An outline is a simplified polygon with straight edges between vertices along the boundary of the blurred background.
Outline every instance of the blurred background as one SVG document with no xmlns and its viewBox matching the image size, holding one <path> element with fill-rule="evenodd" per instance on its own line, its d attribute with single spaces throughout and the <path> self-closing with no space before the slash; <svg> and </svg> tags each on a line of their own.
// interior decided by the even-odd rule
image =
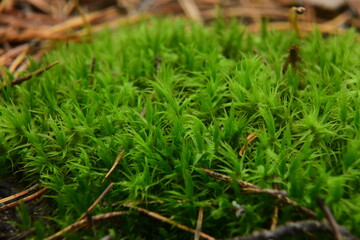
<svg viewBox="0 0 360 240">
<path fill-rule="evenodd" d="M 2 0 L 0 4 L 0 76 L 4 76 L 5 72 L 16 75 L 22 71 L 27 69 L 29 64 L 29 56 L 35 61 L 39 60 L 44 53 L 60 42 L 79 41 L 91 41 L 91 35 L 105 27 L 116 28 L 125 23 L 137 22 L 141 19 L 156 16 L 174 16 L 183 17 L 206 24 L 220 15 L 226 19 L 237 18 L 242 23 L 247 25 L 251 33 L 259 31 L 263 19 L 267 19 L 270 28 L 278 30 L 286 30 L 291 29 L 289 22 L 289 10 L 294 6 L 302 6 L 306 8 L 306 12 L 298 17 L 302 32 L 311 31 L 313 24 L 317 22 L 319 30 L 325 34 L 340 34 L 348 27 L 360 28 L 360 0 L 305 0 L 301 1 L 285 0 Z"/>
</svg>

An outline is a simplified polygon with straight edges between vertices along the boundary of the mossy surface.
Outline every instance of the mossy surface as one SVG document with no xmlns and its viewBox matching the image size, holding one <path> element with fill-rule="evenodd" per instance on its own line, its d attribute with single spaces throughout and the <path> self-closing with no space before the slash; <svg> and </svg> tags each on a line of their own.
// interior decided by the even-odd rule
<svg viewBox="0 0 360 240">
<path fill-rule="evenodd" d="M 250 34 L 236 22 L 218 21 L 207 27 L 177 19 L 154 19 L 133 25 L 123 26 L 117 31 L 106 31 L 96 36 L 91 43 L 65 44 L 48 54 L 42 65 L 60 60 L 59 64 L 42 75 L 20 85 L 2 90 L 0 100 L 0 162 L 2 174 L 11 173 L 22 174 L 25 181 L 49 187 L 47 197 L 53 199 L 53 225 L 45 227 L 38 222 L 25 224 L 35 226 L 39 239 L 71 224 L 80 217 L 110 183 L 115 182 L 112 190 L 95 210 L 94 215 L 122 209 L 120 205 L 131 201 L 189 227 L 195 228 L 199 206 L 205 207 L 202 231 L 217 238 L 245 235 L 257 229 L 269 229 L 276 200 L 264 194 L 254 195 L 242 193 L 239 186 L 213 179 L 198 169 L 203 167 L 267 188 L 272 188 L 275 181 L 295 201 L 323 216 L 316 203 L 316 197 L 323 197 L 340 225 L 344 225 L 356 235 L 360 235 L 360 114 L 360 45 L 356 40 L 356 33 L 350 29 L 345 35 L 325 38 L 316 30 L 304 39 L 298 39 L 294 32 L 265 31 L 257 35 Z M 98 224 L 98 237 L 110 232 L 123 239 L 190 239 L 191 234 L 131 211 L 129 215 L 120 218 L 119 222 Z M 282 206 L 279 213 L 279 224 L 306 218 L 290 206 Z M 283 71 L 292 45 L 298 45 L 300 60 Z M 102 182 L 122 148 L 126 151 L 118 166 L 106 181 Z M 237 154 L 252 132 L 258 137 L 246 150 L 242 158 Z M 92 239 L 93 231 L 81 231 L 68 237 L 76 240 L 81 236 Z M 247 209 L 244 214 L 237 218 L 232 201 Z M 97 59 L 92 84 L 90 70 L 93 56 Z M 164 204 L 145 204 L 154 200 L 161 200 Z M 140 115 L 145 106 L 146 116 Z"/>
</svg>

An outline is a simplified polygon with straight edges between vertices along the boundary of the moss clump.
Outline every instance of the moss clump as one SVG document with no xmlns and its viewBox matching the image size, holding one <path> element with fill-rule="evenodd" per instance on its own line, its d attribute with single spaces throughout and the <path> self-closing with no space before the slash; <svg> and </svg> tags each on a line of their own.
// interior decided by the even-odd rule
<svg viewBox="0 0 360 240">
<path fill-rule="evenodd" d="M 204 167 L 250 182 L 264 188 L 272 188 L 274 181 L 287 192 L 289 197 L 322 215 L 316 204 L 317 196 L 325 198 L 339 224 L 346 226 L 355 234 L 359 234 L 360 214 L 360 100 L 359 89 L 360 69 L 359 65 L 360 47 L 354 30 L 343 35 L 324 39 L 317 30 L 304 39 L 298 39 L 295 33 L 268 31 L 259 36 L 250 34 L 235 22 L 224 24 L 221 20 L 208 28 L 182 20 L 166 19 L 155 19 L 123 27 L 117 31 L 104 31 L 90 43 L 62 45 L 47 56 L 45 62 L 60 60 L 60 64 L 42 75 L 20 85 L 2 90 L 0 108 L 0 164 L 10 172 L 22 172 L 27 181 L 41 183 L 50 189 L 48 196 L 54 199 L 53 226 L 44 230 L 41 224 L 35 223 L 39 238 L 73 223 L 96 199 L 111 181 L 115 185 L 104 201 L 108 204 L 97 206 L 94 215 L 121 209 L 121 203 L 133 201 L 139 204 L 161 199 L 162 204 L 140 205 L 195 229 L 198 207 L 204 206 L 203 232 L 219 238 L 248 234 L 258 228 L 269 228 L 276 200 L 266 195 L 252 195 L 241 193 L 239 186 L 214 180 L 197 168 Z M 131 211 L 117 225 L 105 223 L 97 225 L 98 237 L 113 231 L 117 236 L 132 239 L 183 239 L 191 237 L 187 233 Z M 280 208 L 278 224 L 305 218 L 289 206 Z M 290 63 L 283 72 L 292 45 L 298 46 L 301 59 L 294 68 Z M 122 148 L 125 154 L 116 169 L 104 183 L 102 181 Z M 246 150 L 242 158 L 237 154 L 251 132 L 258 137 Z M 232 201 L 246 208 L 246 213 L 237 218 Z M 90 69 L 93 56 L 97 61 L 92 85 Z M 91 231 L 72 234 L 75 239 L 83 235 L 93 236 Z M 146 115 L 140 115 L 145 106 Z"/>
</svg>

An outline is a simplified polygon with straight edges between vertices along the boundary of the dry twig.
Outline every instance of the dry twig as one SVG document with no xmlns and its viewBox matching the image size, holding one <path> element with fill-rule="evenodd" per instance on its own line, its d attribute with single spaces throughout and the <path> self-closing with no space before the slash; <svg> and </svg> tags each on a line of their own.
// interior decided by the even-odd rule
<svg viewBox="0 0 360 240">
<path fill-rule="evenodd" d="M 131 205 L 124 205 L 124 206 L 129 208 L 133 208 L 139 212 L 147 215 L 160 221 L 165 222 L 173 226 L 188 232 L 195 234 L 196 230 L 193 229 L 181 224 L 177 223 L 176 222 L 171 220 L 168 218 L 154 212 L 147 210 L 143 208 Z M 214 238 L 209 235 L 202 232 L 200 232 L 199 235 L 203 238 L 210 240 L 215 240 L 215 238 Z"/>
<path fill-rule="evenodd" d="M 280 239 L 284 237 L 288 237 L 300 234 L 305 234 L 309 232 L 319 232 L 332 233 L 332 230 L 329 224 L 326 220 L 321 222 L 313 220 L 305 220 L 307 221 L 291 222 L 284 225 L 280 226 L 273 230 L 266 230 L 256 231 L 251 234 L 247 236 L 241 237 L 229 238 L 226 240 L 266 240 L 270 238 L 276 239 Z M 344 227 L 338 227 L 341 234 L 351 240 L 360 240 L 355 236 L 354 236 Z"/>
<path fill-rule="evenodd" d="M 104 182 L 110 175 L 114 170 L 122 158 L 125 152 L 125 149 L 123 148 L 120 153 L 117 157 L 114 163 L 111 168 L 108 172 L 104 178 L 102 182 Z"/>
<path fill-rule="evenodd" d="M 77 222 L 67 227 L 60 231 L 49 237 L 44 239 L 45 240 L 52 240 L 57 239 L 64 235 L 65 234 L 79 230 L 79 229 L 88 227 L 89 225 L 88 219 L 84 219 L 82 220 Z M 116 211 L 118 212 L 114 212 L 103 214 L 97 215 L 92 217 L 92 222 L 94 223 L 98 222 L 123 215 L 128 213 L 129 212 L 121 211 Z"/>
<path fill-rule="evenodd" d="M 37 187 L 38 189 L 38 184 L 35 184 L 35 185 L 23 191 L 12 195 L 5 198 L 0 199 L 0 204 L 10 201 L 23 196 L 29 193 L 30 192 L 34 191 Z"/>
<path fill-rule="evenodd" d="M 98 204 L 106 195 L 110 190 L 114 184 L 115 183 L 112 183 L 108 185 L 108 186 L 98 198 L 87 210 L 78 220 L 79 221 L 86 217 L 86 215 L 92 212 Z"/>
<path fill-rule="evenodd" d="M 30 201 L 40 196 L 45 193 L 48 189 L 49 188 L 44 188 L 40 190 L 39 191 L 24 198 L 8 204 L 1 207 L 0 208 L 0 212 L 7 210 L 14 207 L 18 206 L 22 200 L 25 203 Z"/>
<path fill-rule="evenodd" d="M 335 219 L 329 208 L 326 205 L 324 199 L 321 198 L 317 198 L 317 201 L 319 206 L 325 214 L 326 217 L 329 223 L 333 233 L 336 240 L 342 240 L 342 237 L 339 230 L 338 224 L 337 224 Z"/>
<path fill-rule="evenodd" d="M 265 193 L 270 195 L 278 199 L 283 203 L 286 204 L 291 205 L 297 208 L 304 214 L 312 218 L 316 218 L 317 214 L 311 210 L 298 204 L 298 203 L 291 199 L 287 197 L 286 196 L 286 192 L 284 191 L 280 191 L 272 189 L 263 189 L 255 185 L 241 180 L 237 180 L 237 183 L 244 189 L 241 189 L 247 193 Z M 233 181 L 230 177 L 204 168 L 199 168 L 203 171 L 210 176 L 228 182 L 233 182 Z"/>
<path fill-rule="evenodd" d="M 203 218 L 203 209 L 204 211 L 203 207 L 199 207 L 198 217 L 197 221 L 195 234 L 194 236 L 194 240 L 199 240 L 200 238 L 200 234 L 202 226 Z"/>
<path fill-rule="evenodd" d="M 37 76 L 41 74 L 47 70 L 58 64 L 61 61 L 57 61 L 45 67 L 31 73 L 27 74 L 24 76 L 18 78 L 11 82 L 10 81 L 10 86 L 18 85 L 25 81 L 29 80 L 30 79 L 35 76 Z M 6 87 L 6 82 L 5 83 L 4 81 L 3 86 Z"/>
</svg>

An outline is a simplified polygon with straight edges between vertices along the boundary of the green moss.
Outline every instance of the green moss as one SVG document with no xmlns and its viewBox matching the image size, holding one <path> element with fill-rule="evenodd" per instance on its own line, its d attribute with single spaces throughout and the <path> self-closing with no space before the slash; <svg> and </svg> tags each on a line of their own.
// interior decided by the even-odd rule
<svg viewBox="0 0 360 240">
<path fill-rule="evenodd" d="M 269 228 L 275 200 L 263 195 L 245 195 L 236 185 L 217 181 L 205 175 L 197 167 L 209 168 L 266 188 L 272 188 L 272 182 L 279 182 L 282 189 L 302 205 L 320 212 L 315 204 L 317 195 L 325 198 L 339 224 L 346 225 L 354 234 L 359 234 L 360 214 L 360 126 L 359 64 L 360 48 L 355 31 L 349 30 L 346 34 L 325 39 L 316 30 L 305 39 L 298 39 L 295 33 L 270 31 L 257 35 L 251 35 L 234 21 L 228 26 L 223 21 L 207 27 L 177 19 L 155 19 L 123 27 L 116 31 L 107 30 L 95 37 L 91 43 L 65 44 L 48 54 L 43 64 L 59 60 L 60 64 L 40 76 L 13 88 L 2 89 L 0 101 L 0 165 L 11 171 L 22 171 L 27 182 L 40 182 L 51 190 L 48 194 L 54 201 L 54 228 L 46 234 L 43 229 L 38 229 L 42 236 L 73 223 L 96 199 L 111 181 L 116 184 L 105 199 L 109 207 L 97 207 L 94 214 L 109 212 L 122 207 L 110 208 L 109 204 L 117 202 L 162 200 L 165 204 L 147 205 L 148 209 L 169 217 L 182 224 L 195 228 L 198 206 L 204 206 L 203 231 L 217 238 L 243 235 L 260 228 Z M 119 236 L 131 239 L 160 238 L 187 239 L 190 235 L 144 216 L 133 213 L 125 217 L 117 226 L 102 223 L 98 230 L 106 233 L 108 228 Z M 283 73 L 288 51 L 293 44 L 299 46 L 301 60 L 296 69 L 291 67 Z M 303 218 L 289 206 L 280 210 L 279 223 Z M 101 182 L 123 147 L 127 151 L 116 169 L 104 183 Z M 242 158 L 237 154 L 251 132 L 259 137 L 246 150 Z M 246 214 L 238 219 L 233 211 L 232 200 L 246 207 Z M 97 63 L 94 74 L 94 82 L 90 85 L 90 70 L 93 56 Z M 265 65 L 261 57 L 253 53 L 255 47 L 269 64 Z M 142 108 L 146 106 L 146 115 L 141 117 Z M 89 231 L 81 234 L 91 236 L 93 232 Z M 73 234 L 75 239 L 81 235 Z"/>
</svg>

